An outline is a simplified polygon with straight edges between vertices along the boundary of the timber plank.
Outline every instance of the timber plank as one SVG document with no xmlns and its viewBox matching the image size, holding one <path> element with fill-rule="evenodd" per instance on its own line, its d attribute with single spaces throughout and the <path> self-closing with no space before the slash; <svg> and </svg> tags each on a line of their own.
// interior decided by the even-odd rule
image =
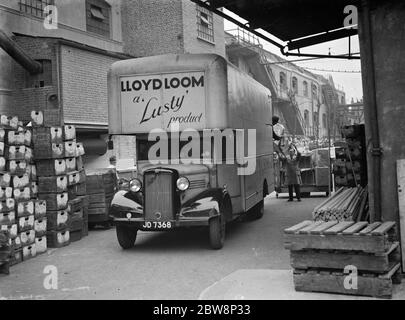
<svg viewBox="0 0 405 320">
<path fill-rule="evenodd" d="M 303 234 L 309 233 L 312 230 L 318 226 L 325 223 L 326 222 L 320 221 L 315 221 L 317 222 L 313 222 L 309 225 L 299 230 L 298 233 Z"/>
<path fill-rule="evenodd" d="M 345 222 L 341 222 L 335 225 L 329 229 L 324 231 L 323 233 L 327 235 L 330 234 L 337 234 L 341 232 L 354 224 L 354 222 L 352 221 L 343 221 Z"/>
<path fill-rule="evenodd" d="M 290 251 L 291 265 L 293 268 L 306 269 L 312 268 L 329 269 L 337 269 L 342 270 L 349 265 L 354 265 L 360 271 L 364 271 L 380 273 L 388 272 L 392 266 L 394 260 L 398 263 L 398 259 L 387 254 L 379 256 L 363 253 L 357 253 L 353 251 L 344 253 L 338 252 L 330 253 L 330 252 L 310 250 Z"/>
<path fill-rule="evenodd" d="M 356 233 L 368 225 L 368 222 L 358 222 L 356 223 L 342 232 L 344 235 Z"/>
<path fill-rule="evenodd" d="M 300 274 L 293 274 L 294 285 L 296 291 L 315 292 L 322 292 L 342 294 L 353 295 L 369 296 L 381 298 L 391 298 L 393 285 L 392 280 L 388 278 L 358 276 L 357 289 L 350 288 L 346 289 L 344 285 L 345 277 L 348 275 L 328 274 L 319 273 L 317 274 L 302 273 Z"/>
<path fill-rule="evenodd" d="M 284 234 L 285 247 L 291 250 L 316 249 L 333 250 L 353 250 L 377 253 L 385 253 L 391 246 L 391 245 L 386 236 L 376 236 L 364 237 L 356 235 L 344 235 L 340 234 L 334 235 L 324 235 L 302 234 L 299 233 L 295 234 Z"/>
<path fill-rule="evenodd" d="M 377 228 L 371 232 L 371 235 L 381 235 L 385 234 L 392 228 L 396 225 L 396 223 L 392 221 L 388 222 L 385 222 L 383 223 Z"/>
<path fill-rule="evenodd" d="M 368 234 L 373 230 L 380 226 L 381 224 L 381 222 L 375 222 L 369 225 L 358 233 L 361 235 L 365 235 Z"/>
<path fill-rule="evenodd" d="M 294 233 L 303 228 L 313 223 L 311 222 L 313 221 L 306 220 L 302 222 L 286 229 L 283 231 L 286 233 Z"/>
<path fill-rule="evenodd" d="M 323 224 L 321 224 L 310 231 L 311 234 L 320 234 L 324 231 L 337 224 L 339 222 L 337 221 L 330 221 Z"/>
</svg>

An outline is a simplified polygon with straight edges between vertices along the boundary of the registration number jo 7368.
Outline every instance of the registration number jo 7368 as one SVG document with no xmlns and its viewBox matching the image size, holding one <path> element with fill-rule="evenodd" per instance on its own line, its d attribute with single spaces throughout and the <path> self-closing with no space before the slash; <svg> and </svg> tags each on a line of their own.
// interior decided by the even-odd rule
<svg viewBox="0 0 405 320">
<path fill-rule="evenodd" d="M 168 229 L 172 228 L 173 225 L 172 222 L 168 221 L 167 222 L 151 221 L 145 221 L 143 225 L 141 226 L 145 229 Z"/>
</svg>

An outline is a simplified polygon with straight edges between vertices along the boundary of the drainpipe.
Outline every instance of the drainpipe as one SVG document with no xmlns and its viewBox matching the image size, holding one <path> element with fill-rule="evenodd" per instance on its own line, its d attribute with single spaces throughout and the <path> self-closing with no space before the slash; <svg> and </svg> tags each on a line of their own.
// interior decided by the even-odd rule
<svg viewBox="0 0 405 320">
<path fill-rule="evenodd" d="M 23 49 L 4 32 L 5 31 L 0 30 L 0 47 L 6 52 L 18 63 L 32 75 L 37 74 L 42 72 L 42 67 L 41 63 L 37 62 L 25 53 Z"/>
<path fill-rule="evenodd" d="M 362 52 L 362 65 L 364 72 L 365 96 L 367 100 L 365 104 L 367 110 L 370 134 L 370 141 L 372 145 L 371 153 L 372 157 L 372 184 L 374 202 L 373 205 L 373 210 L 370 216 L 371 222 L 376 221 L 381 221 L 381 165 L 382 149 L 380 146 L 380 142 L 378 120 L 378 114 L 376 98 L 375 66 L 373 52 L 373 37 L 370 18 L 370 0 L 362 0 L 361 3 L 359 22 L 360 31 L 359 33 Z"/>
</svg>

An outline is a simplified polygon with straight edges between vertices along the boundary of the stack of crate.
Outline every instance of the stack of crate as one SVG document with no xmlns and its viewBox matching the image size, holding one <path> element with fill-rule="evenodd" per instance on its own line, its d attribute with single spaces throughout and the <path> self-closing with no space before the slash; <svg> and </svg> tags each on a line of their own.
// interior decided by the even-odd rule
<svg viewBox="0 0 405 320">
<path fill-rule="evenodd" d="M 11 253 L 11 247 L 9 243 L 10 240 L 9 233 L 5 231 L 1 230 L 0 231 L 0 273 L 9 274 L 9 270 Z"/>
<path fill-rule="evenodd" d="M 1 154 L 0 159 L 0 221 L 1 229 L 8 233 L 10 249 L 10 264 L 14 264 L 34 257 L 38 254 L 46 252 L 47 248 L 45 235 L 47 222 L 45 217 L 46 209 L 46 203 L 37 199 L 36 171 L 36 167 L 33 162 L 32 141 L 32 133 L 30 128 L 24 127 L 17 117 L 0 116 L 0 150 Z"/>
<path fill-rule="evenodd" d="M 366 152 L 365 129 L 364 125 L 352 125 L 343 127 L 342 132 L 346 142 L 346 147 L 336 152 L 336 161 L 334 165 L 335 182 L 337 186 L 342 186 L 355 187 L 360 185 L 364 188 L 367 184 L 367 167 Z"/>
<path fill-rule="evenodd" d="M 320 221 L 305 221 L 284 230 L 284 244 L 286 249 L 290 250 L 291 264 L 294 270 L 293 275 L 294 284 L 296 291 L 321 292 L 370 296 L 384 298 L 392 298 L 393 284 L 400 284 L 401 278 L 400 249 L 396 223 L 391 221 L 375 223 L 347 221 L 343 222 L 333 221 L 326 222 Z M 348 285 L 347 280 L 354 279 L 349 276 L 356 277 L 355 285 Z"/>
<path fill-rule="evenodd" d="M 108 170 L 100 170 L 96 171 L 88 172 L 86 179 L 86 186 L 89 199 L 88 209 L 89 219 L 89 226 L 93 227 L 98 224 L 100 224 L 107 228 L 110 227 L 109 208 L 116 189 L 117 180 L 115 172 Z"/>
<path fill-rule="evenodd" d="M 66 246 L 70 243 L 68 200 L 68 180 L 65 156 L 65 145 L 63 140 L 64 133 L 58 110 L 46 110 L 42 111 L 32 111 L 31 115 L 33 130 L 33 140 L 34 156 L 37 169 L 38 189 L 38 198 L 46 201 L 46 216 L 48 221 L 47 230 L 47 241 L 48 247 L 55 248 Z"/>
</svg>

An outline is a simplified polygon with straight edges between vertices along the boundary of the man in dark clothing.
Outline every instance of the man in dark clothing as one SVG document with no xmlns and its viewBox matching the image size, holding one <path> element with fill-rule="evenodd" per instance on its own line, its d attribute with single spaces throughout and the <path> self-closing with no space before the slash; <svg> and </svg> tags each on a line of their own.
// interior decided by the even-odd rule
<svg viewBox="0 0 405 320">
<path fill-rule="evenodd" d="M 296 197 L 298 201 L 301 201 L 300 186 L 302 183 L 301 175 L 299 167 L 299 162 L 301 155 L 298 151 L 294 145 L 290 145 L 285 161 L 286 173 L 286 183 L 288 186 L 289 193 L 289 197 L 288 201 L 293 201 L 293 192 L 295 188 Z"/>
</svg>

